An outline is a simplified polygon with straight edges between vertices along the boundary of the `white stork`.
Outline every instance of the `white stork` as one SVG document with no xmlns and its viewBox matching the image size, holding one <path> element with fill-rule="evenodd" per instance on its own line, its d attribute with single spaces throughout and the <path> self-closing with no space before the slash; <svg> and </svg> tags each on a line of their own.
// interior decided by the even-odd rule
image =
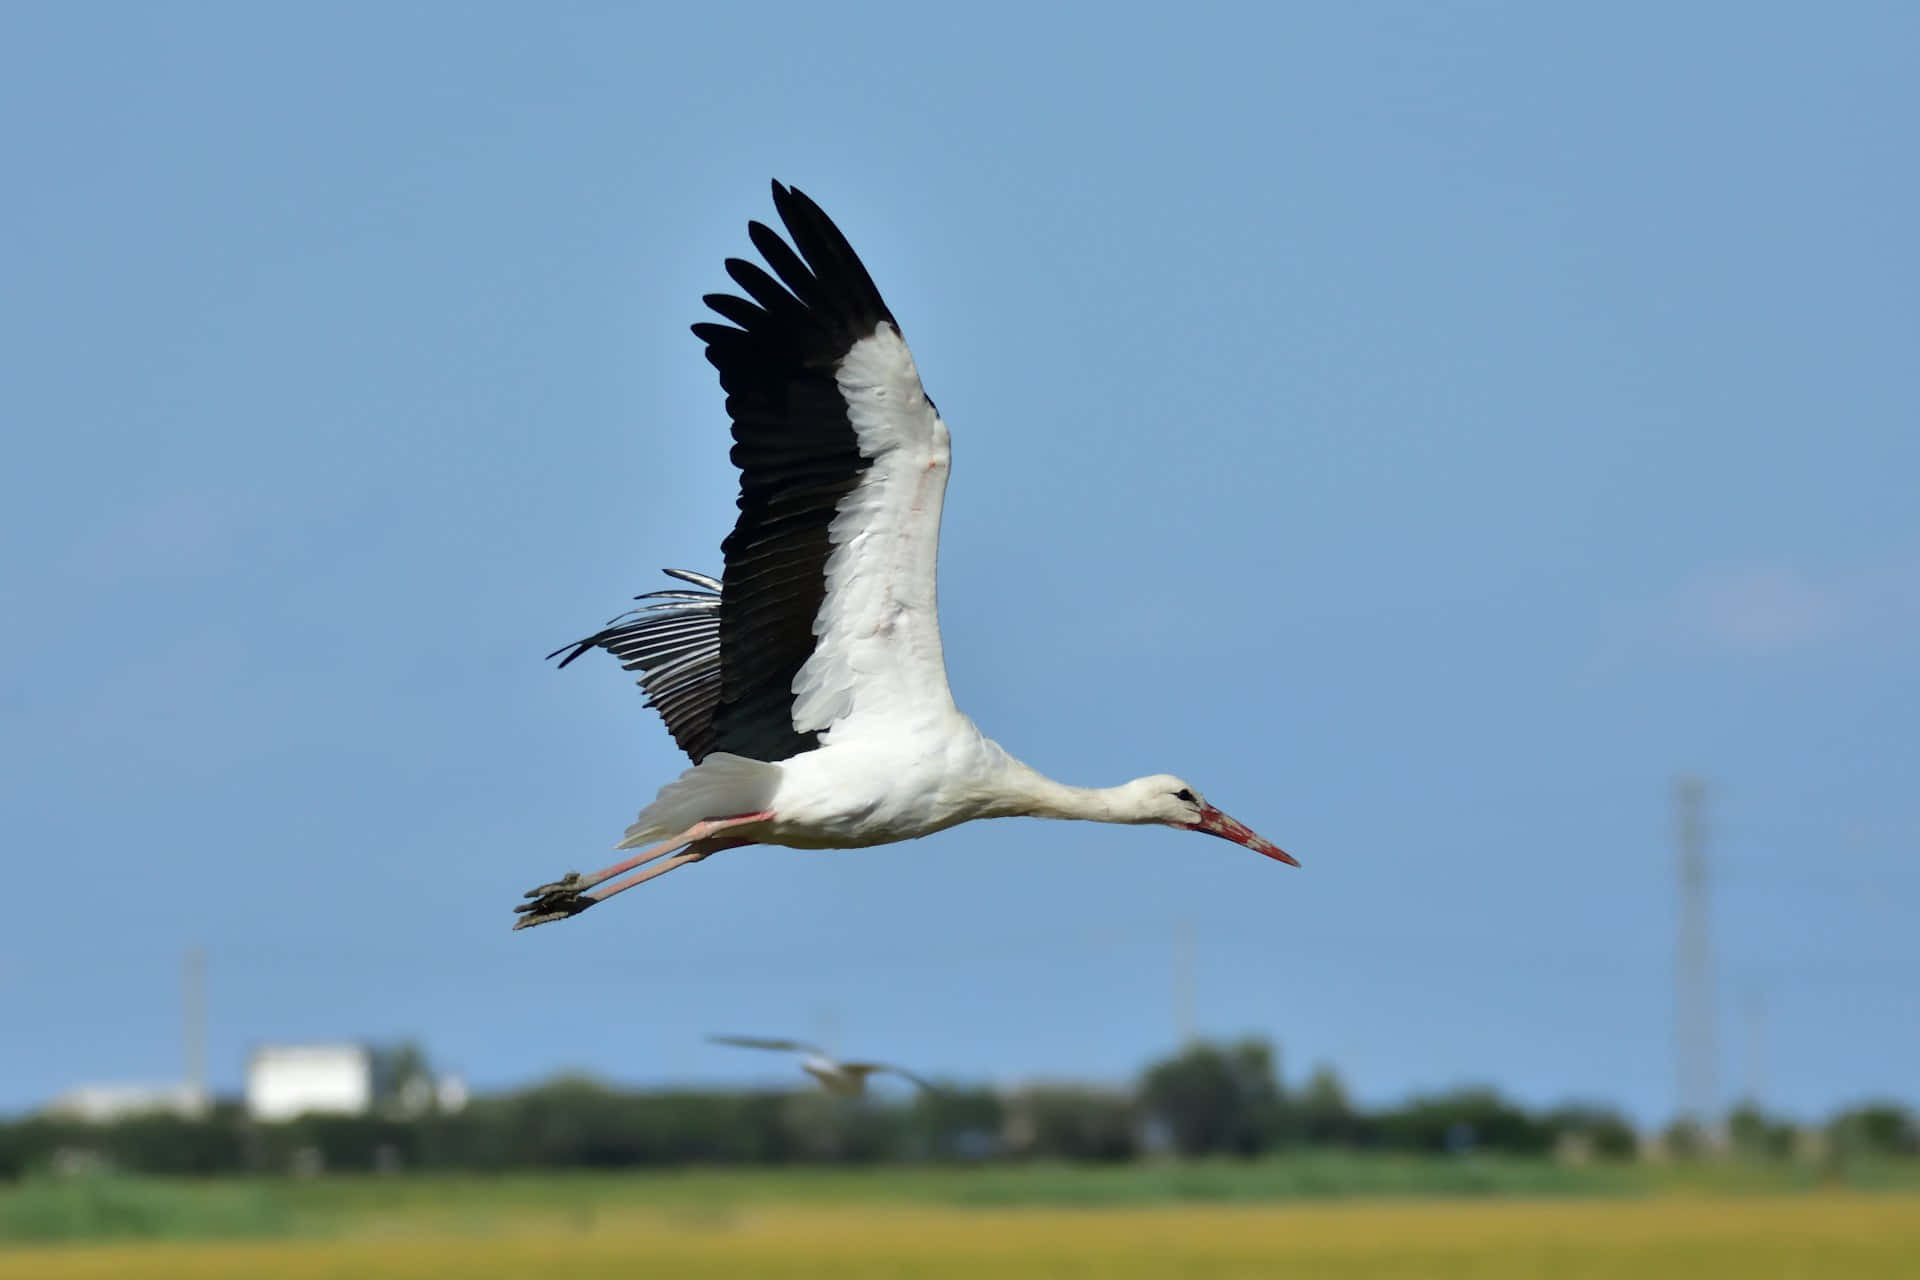
<svg viewBox="0 0 1920 1280">
<path fill-rule="evenodd" d="M 939 1093 L 938 1087 L 902 1067 L 878 1062 L 837 1060 L 820 1047 L 801 1041 L 729 1035 L 712 1035 L 707 1038 L 714 1043 L 747 1048 L 801 1053 L 800 1067 L 818 1081 L 826 1091 L 841 1096 L 858 1096 L 864 1094 L 869 1076 L 883 1073 L 897 1075 L 928 1092 Z"/>
<path fill-rule="evenodd" d="M 1219 836 L 1296 867 L 1293 857 L 1208 803 L 1185 780 L 1161 773 L 1102 790 L 1063 786 L 1015 759 L 957 709 L 948 687 L 936 610 L 937 538 L 949 468 L 949 432 L 923 387 L 898 325 L 848 241 L 811 198 L 774 182 L 771 195 L 792 245 L 757 221 L 747 231 L 774 274 L 740 258 L 725 261 L 726 272 L 751 299 L 711 293 L 703 301 L 729 323 L 694 324 L 725 393 L 740 481 L 737 524 L 722 546 L 724 578 L 668 569 L 685 587 L 638 596 L 643 605 L 557 653 L 563 667 L 592 648 L 606 649 L 632 672 L 693 764 L 641 811 L 617 849 L 639 851 L 588 877 L 575 873 L 527 893 L 515 929 L 570 917 L 627 889 L 725 849 L 760 843 L 807 849 L 864 847 L 921 837 L 973 819 L 1016 816 L 1164 825 Z"/>
</svg>

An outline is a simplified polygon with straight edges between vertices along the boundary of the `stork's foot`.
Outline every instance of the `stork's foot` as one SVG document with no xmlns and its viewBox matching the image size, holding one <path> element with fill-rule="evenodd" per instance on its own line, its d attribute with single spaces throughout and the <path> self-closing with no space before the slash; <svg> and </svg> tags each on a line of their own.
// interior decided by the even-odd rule
<svg viewBox="0 0 1920 1280">
<path fill-rule="evenodd" d="M 590 884 L 579 872 L 571 872 L 560 880 L 540 886 L 523 894 L 528 900 L 513 909 L 520 917 L 512 927 L 516 930 L 571 917 L 596 904 L 597 899 L 588 896 L 582 891 Z"/>
</svg>

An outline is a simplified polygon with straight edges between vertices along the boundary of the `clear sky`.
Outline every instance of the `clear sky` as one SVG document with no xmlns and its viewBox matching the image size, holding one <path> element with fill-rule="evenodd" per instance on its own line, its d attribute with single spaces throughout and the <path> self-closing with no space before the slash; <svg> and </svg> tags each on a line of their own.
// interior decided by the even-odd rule
<svg viewBox="0 0 1920 1280">
<path fill-rule="evenodd" d="M 0 808 L 11 902 L 0 957 L 0 1109 L 28 1106 L 73 1083 L 177 1076 L 180 953 L 206 948 L 215 1085 L 232 1090 L 256 1041 L 411 1036 L 483 1089 L 579 1067 L 627 1082 L 789 1080 L 785 1065 L 700 1043 L 707 1031 L 808 1035 L 961 1079 L 1124 1078 L 1176 1038 L 1175 936 L 1190 920 L 1199 1029 L 1274 1036 L 1291 1076 L 1330 1059 L 1369 1101 L 1484 1079 L 1532 1102 L 1595 1096 L 1656 1120 L 1673 1106 L 1674 870 L 1667 788 L 1681 769 L 1708 777 L 1723 1083 L 1805 1116 L 1874 1092 L 1912 1095 L 1920 1053 L 1920 434 L 1916 11 L 1907 6 L 1186 5 L 1101 12 L 1046 6 L 200 6 L 8 6 L 0 17 L 0 546 Z M 1172 770 L 1303 859 L 1302 871 L 1171 831 L 1003 821 L 874 851 L 727 853 L 563 926 L 510 934 L 518 892 L 565 869 L 598 867 L 636 809 L 685 764 L 624 674 L 599 655 L 557 674 L 540 657 L 602 622 L 669 564 L 716 570 L 733 498 L 721 396 L 688 325 L 776 178 L 818 197 L 867 258 L 955 435 L 940 586 L 952 683 L 961 705 L 1018 756 L 1076 784 Z"/>
</svg>

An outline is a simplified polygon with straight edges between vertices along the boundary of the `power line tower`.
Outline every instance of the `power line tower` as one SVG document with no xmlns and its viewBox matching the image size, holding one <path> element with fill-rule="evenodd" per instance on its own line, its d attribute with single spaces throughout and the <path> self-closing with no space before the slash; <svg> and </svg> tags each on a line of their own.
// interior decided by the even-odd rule
<svg viewBox="0 0 1920 1280">
<path fill-rule="evenodd" d="M 1711 1137 L 1717 1129 L 1716 1043 L 1704 808 L 1706 785 L 1698 776 L 1680 776 L 1674 783 L 1673 795 L 1679 893 L 1679 921 L 1676 957 L 1675 1045 L 1679 1112 Z"/>
</svg>

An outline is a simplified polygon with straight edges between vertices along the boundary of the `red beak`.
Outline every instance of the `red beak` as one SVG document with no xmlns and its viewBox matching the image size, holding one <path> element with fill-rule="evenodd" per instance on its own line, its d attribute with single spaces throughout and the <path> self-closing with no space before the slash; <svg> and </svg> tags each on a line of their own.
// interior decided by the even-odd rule
<svg viewBox="0 0 1920 1280">
<path fill-rule="evenodd" d="M 1213 806 L 1205 805 L 1200 820 L 1190 828 L 1226 839 L 1297 868 L 1300 864 L 1294 857 Z"/>
</svg>

